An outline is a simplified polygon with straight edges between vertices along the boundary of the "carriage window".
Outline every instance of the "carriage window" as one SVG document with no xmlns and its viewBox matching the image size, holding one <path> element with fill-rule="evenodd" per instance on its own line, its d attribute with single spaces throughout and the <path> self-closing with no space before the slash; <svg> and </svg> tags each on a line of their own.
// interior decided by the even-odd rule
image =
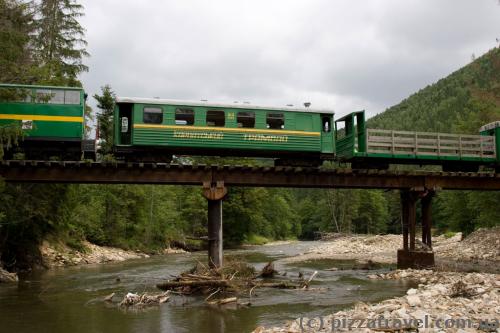
<svg viewBox="0 0 500 333">
<path fill-rule="evenodd" d="M 64 96 L 64 104 L 79 105 L 80 103 L 80 91 L 70 90 L 66 90 Z"/>
<path fill-rule="evenodd" d="M 211 111 L 207 111 L 206 120 L 207 126 L 214 126 L 221 127 L 225 126 L 225 115 L 224 111 L 220 111 L 210 110 Z"/>
<path fill-rule="evenodd" d="M 175 124 L 178 125 L 193 125 L 194 123 L 194 112 L 192 109 L 184 108 L 177 108 L 175 111 Z"/>
<path fill-rule="evenodd" d="M 237 115 L 237 126 L 240 128 L 254 128 L 255 126 L 255 112 L 238 112 Z"/>
<path fill-rule="evenodd" d="M 267 127 L 267 128 L 272 129 L 284 129 L 284 114 L 282 113 L 267 113 L 266 121 Z"/>
<path fill-rule="evenodd" d="M 52 90 L 51 95 L 51 97 L 49 101 L 50 104 L 64 104 L 64 90 Z"/>
<path fill-rule="evenodd" d="M 322 118 L 323 132 L 329 133 L 331 130 L 330 117 L 324 117 Z"/>
<path fill-rule="evenodd" d="M 48 89 L 37 89 L 36 92 L 36 102 L 39 103 L 48 103 L 52 97 L 52 91 Z"/>
<path fill-rule="evenodd" d="M 163 113 L 161 108 L 145 107 L 143 110 L 143 122 L 146 123 L 157 124 L 161 124 L 163 120 Z"/>
<path fill-rule="evenodd" d="M 338 121 L 334 124 L 336 125 L 336 130 L 335 134 L 337 141 L 346 137 L 346 132 L 345 121 Z"/>
<path fill-rule="evenodd" d="M 0 101 L 3 102 L 31 102 L 31 99 L 32 93 L 30 89 L 18 88 L 1 88 L 0 91 Z"/>
</svg>

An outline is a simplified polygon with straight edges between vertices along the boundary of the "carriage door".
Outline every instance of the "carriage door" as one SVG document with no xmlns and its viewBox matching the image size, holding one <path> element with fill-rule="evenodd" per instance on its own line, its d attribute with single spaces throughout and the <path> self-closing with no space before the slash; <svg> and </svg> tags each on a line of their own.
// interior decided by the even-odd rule
<svg viewBox="0 0 500 333">
<path fill-rule="evenodd" d="M 333 153 L 334 151 L 333 132 L 332 128 L 332 124 L 333 118 L 331 114 L 321 114 L 321 126 L 322 124 L 321 133 L 321 153 Z"/>
<path fill-rule="evenodd" d="M 119 113 L 118 126 L 119 134 L 118 132 L 119 140 L 119 145 L 131 145 L 132 117 L 132 110 L 133 104 L 126 103 L 119 105 Z"/>
</svg>

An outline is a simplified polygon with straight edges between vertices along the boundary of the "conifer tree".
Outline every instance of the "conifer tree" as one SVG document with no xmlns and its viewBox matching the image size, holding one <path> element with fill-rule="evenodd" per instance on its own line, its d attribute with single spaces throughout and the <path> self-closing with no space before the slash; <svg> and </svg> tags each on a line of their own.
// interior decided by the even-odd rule
<svg viewBox="0 0 500 333">
<path fill-rule="evenodd" d="M 93 97 L 98 101 L 97 107 L 102 111 L 97 115 L 98 125 L 98 134 L 100 139 L 102 140 L 100 144 L 101 147 L 100 152 L 103 155 L 111 153 L 113 142 L 113 112 L 115 104 L 115 94 L 112 89 L 110 85 L 106 85 L 101 87 L 101 91 L 102 95 L 100 96 L 96 93 Z"/>
<path fill-rule="evenodd" d="M 76 0 L 41 0 L 38 6 L 38 12 L 35 23 L 36 31 L 36 38 L 34 42 L 37 57 L 43 73 L 44 83 L 73 86 L 78 86 L 82 84 L 76 78 L 81 72 L 88 71 L 88 67 L 82 63 L 82 59 L 89 55 L 85 49 L 87 43 L 84 38 L 85 29 L 78 23 L 78 18 L 83 16 L 83 6 L 77 3 Z"/>
<path fill-rule="evenodd" d="M 0 82 L 5 83 L 33 83 L 37 79 L 33 72 L 34 67 L 30 45 L 30 39 L 34 28 L 32 11 L 29 5 L 17 0 L 0 0 Z"/>
</svg>

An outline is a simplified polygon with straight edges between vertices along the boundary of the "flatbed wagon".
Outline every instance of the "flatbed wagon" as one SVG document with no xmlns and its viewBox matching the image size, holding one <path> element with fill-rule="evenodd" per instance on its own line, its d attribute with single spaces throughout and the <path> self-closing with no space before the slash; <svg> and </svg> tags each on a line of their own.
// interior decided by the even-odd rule
<svg viewBox="0 0 500 333">
<path fill-rule="evenodd" d="M 352 163 L 354 168 L 386 168 L 391 164 L 436 165 L 442 165 L 444 171 L 477 171 L 480 166 L 498 168 L 498 156 L 500 156 L 500 121 L 481 127 L 479 135 L 470 135 L 409 131 L 390 130 L 366 128 L 364 111 L 352 113 L 335 121 L 336 145 L 336 153 L 339 160 Z"/>
</svg>

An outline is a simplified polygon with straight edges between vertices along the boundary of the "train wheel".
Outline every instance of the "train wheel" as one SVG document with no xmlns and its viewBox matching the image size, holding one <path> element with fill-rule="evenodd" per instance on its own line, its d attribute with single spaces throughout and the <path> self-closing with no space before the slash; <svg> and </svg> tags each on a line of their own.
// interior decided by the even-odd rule
<svg viewBox="0 0 500 333">
<path fill-rule="evenodd" d="M 446 163 L 442 165 L 442 171 L 445 172 L 470 172 L 477 173 L 479 170 L 479 165 L 469 164 L 462 164 Z"/>
<path fill-rule="evenodd" d="M 351 163 L 351 168 L 354 169 L 370 169 L 385 170 L 389 169 L 389 163 L 382 162 L 376 161 L 377 162 L 365 161 L 361 162 L 359 161 L 355 161 Z"/>
</svg>

